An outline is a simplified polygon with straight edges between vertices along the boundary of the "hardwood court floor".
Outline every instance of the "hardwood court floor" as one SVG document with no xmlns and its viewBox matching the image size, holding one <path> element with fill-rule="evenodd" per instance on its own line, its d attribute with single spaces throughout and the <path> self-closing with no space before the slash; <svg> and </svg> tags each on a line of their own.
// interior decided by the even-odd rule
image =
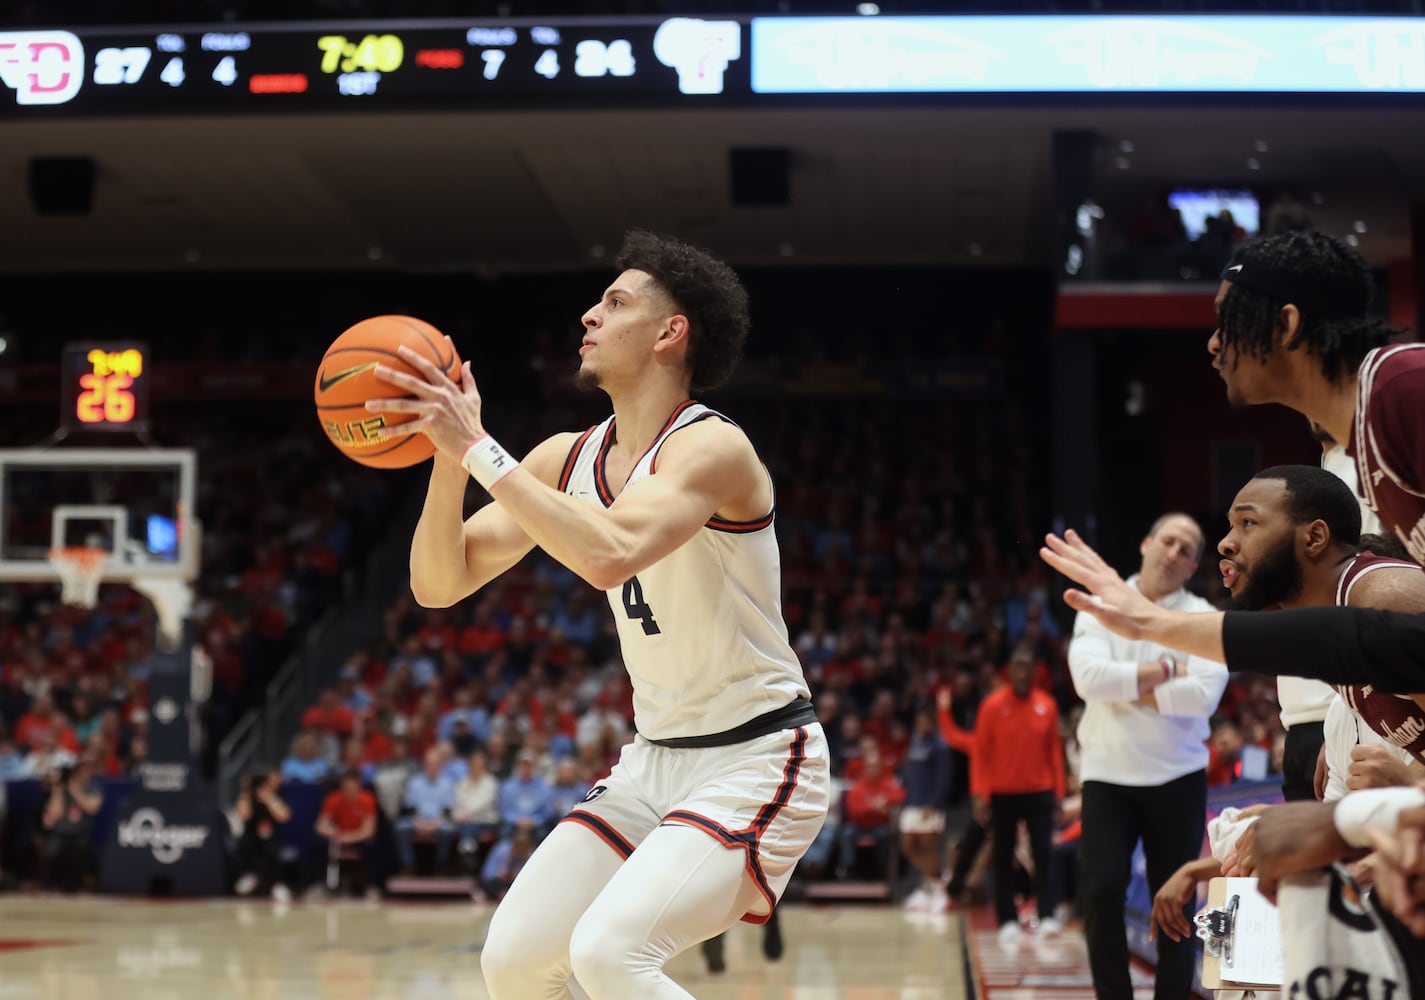
<svg viewBox="0 0 1425 1000">
<path fill-rule="evenodd" d="M 479 970 L 479 950 L 491 909 L 459 903 L 427 904 L 345 902 L 281 905 L 243 901 L 149 902 L 97 897 L 68 898 L 0 896 L 0 1000 L 448 1000 L 481 1000 L 488 997 Z M 787 952 L 779 963 L 768 963 L 761 954 L 761 928 L 743 924 L 733 930 L 727 945 L 728 972 L 714 978 L 705 971 L 699 948 L 676 957 L 668 971 L 692 995 L 707 1000 L 964 1000 L 965 973 L 959 916 L 906 915 L 892 908 L 786 906 L 782 917 Z"/>
</svg>

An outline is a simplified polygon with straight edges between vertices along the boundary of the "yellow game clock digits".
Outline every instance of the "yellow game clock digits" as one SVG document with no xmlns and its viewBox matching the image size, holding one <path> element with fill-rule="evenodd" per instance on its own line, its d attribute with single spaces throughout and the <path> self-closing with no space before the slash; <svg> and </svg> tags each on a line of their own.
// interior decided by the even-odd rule
<svg viewBox="0 0 1425 1000">
<path fill-rule="evenodd" d="M 404 56 L 404 46 L 400 37 L 393 34 L 367 34 L 359 40 L 353 40 L 341 35 L 326 35 L 317 39 L 317 46 L 323 53 L 321 71 L 328 74 L 360 71 L 388 73 L 393 72 L 401 66 Z"/>
</svg>

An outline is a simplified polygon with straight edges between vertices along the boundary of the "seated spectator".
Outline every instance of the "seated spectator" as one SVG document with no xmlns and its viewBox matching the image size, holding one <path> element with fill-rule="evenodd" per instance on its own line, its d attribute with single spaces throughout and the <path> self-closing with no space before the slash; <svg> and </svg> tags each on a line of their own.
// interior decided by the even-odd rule
<svg viewBox="0 0 1425 1000">
<path fill-rule="evenodd" d="M 798 864 L 797 873 L 811 879 L 822 879 L 833 871 L 837 860 L 836 856 L 842 820 L 842 805 L 846 784 L 843 779 L 833 776 L 830 780 L 830 806 L 824 823 L 816 838 Z"/>
<path fill-rule="evenodd" d="M 0 785 L 7 781 L 22 779 L 27 773 L 25 756 L 4 730 L 0 726 Z"/>
<path fill-rule="evenodd" d="M 518 756 L 514 774 L 501 785 L 499 796 L 499 807 L 504 833 L 507 837 L 514 828 L 524 828 L 530 830 L 536 841 L 541 840 L 554 821 L 553 796 L 549 785 L 535 774 L 536 756 L 529 751 L 522 751 Z"/>
<path fill-rule="evenodd" d="M 93 819 L 102 805 L 102 796 L 93 783 L 88 766 L 81 765 L 61 768 L 51 786 L 41 825 L 45 832 L 45 860 L 49 883 L 62 890 L 72 892 L 80 889 L 89 873 L 92 844 Z"/>
<path fill-rule="evenodd" d="M 311 784 L 319 784 L 326 780 L 329 772 L 329 765 L 321 752 L 321 737 L 316 731 L 301 731 L 293 738 L 291 755 L 281 764 L 281 776 L 283 780 Z"/>
<path fill-rule="evenodd" d="M 442 776 L 454 787 L 465 777 L 468 771 L 467 759 L 470 752 L 474 750 L 474 746 L 469 746 L 464 754 L 457 752 L 455 745 L 449 741 L 442 741 L 437 743 L 435 748 L 440 753 L 442 761 Z M 457 730 L 464 723 L 456 725 Z"/>
<path fill-rule="evenodd" d="M 410 874 L 415 869 L 414 840 L 417 836 L 436 841 L 436 868 L 443 867 L 449 860 L 455 828 L 450 818 L 454 804 L 454 785 L 441 774 L 445 761 L 439 749 L 432 747 L 425 755 L 422 771 L 411 776 L 406 785 L 403 803 L 405 813 L 395 823 L 397 844 L 403 873 Z"/>
<path fill-rule="evenodd" d="M 301 728 L 321 733 L 335 740 L 344 742 L 355 730 L 355 715 L 342 701 L 339 691 L 333 687 L 327 687 L 322 691 L 317 704 L 307 709 L 301 720 Z"/>
<path fill-rule="evenodd" d="M 58 734 L 55 728 L 33 731 L 31 749 L 24 762 L 24 769 L 26 776 L 44 780 L 58 774 L 61 770 L 73 767 L 77 761 L 76 754 L 57 745 Z"/>
<path fill-rule="evenodd" d="M 38 747 L 43 747 L 47 750 L 58 748 L 77 755 L 79 744 L 63 716 L 54 709 L 52 698 L 47 695 L 38 695 L 34 699 L 29 711 L 20 717 L 15 725 L 14 736 L 16 744 L 32 752 Z"/>
<path fill-rule="evenodd" d="M 240 875 L 234 889 L 239 896 L 270 893 L 279 903 L 290 900 L 290 889 L 279 880 L 279 870 L 282 841 L 278 827 L 290 820 L 291 812 L 279 794 L 282 778 L 277 771 L 255 773 L 245 777 L 233 810 L 244 826 L 238 840 L 237 852 Z"/>
<path fill-rule="evenodd" d="M 369 690 L 361 683 L 360 668 L 350 663 L 342 668 L 337 690 L 339 701 L 355 718 L 360 718 L 372 708 L 373 698 Z"/>
<path fill-rule="evenodd" d="M 389 818 L 394 820 L 400 813 L 407 782 L 420 769 L 410 752 L 408 740 L 401 735 L 391 739 L 391 751 L 389 756 L 377 763 L 371 782 L 383 812 Z"/>
<path fill-rule="evenodd" d="M 579 780 L 577 766 L 574 760 L 566 758 L 559 761 L 556 767 L 554 782 L 550 785 L 552 818 L 556 821 L 566 815 L 587 796 L 590 786 L 587 782 Z"/>
<path fill-rule="evenodd" d="M 485 709 L 474 704 L 474 694 L 468 686 L 455 690 L 453 707 L 440 717 L 436 733 L 438 739 L 455 742 L 456 723 L 463 721 L 470 737 L 482 744 L 489 739 L 490 731 L 490 719 Z"/>
<path fill-rule="evenodd" d="M 502 732 L 492 732 L 484 747 L 487 760 L 487 768 L 501 783 L 513 773 L 515 758 L 518 752 L 518 747 L 511 744 L 507 737 Z"/>
<path fill-rule="evenodd" d="M 847 791 L 840 841 L 840 868 L 843 875 L 854 868 L 857 856 L 858 842 L 870 841 L 876 861 L 876 873 L 884 873 L 887 863 L 887 850 L 892 813 L 905 799 L 905 791 L 894 775 L 885 770 L 882 755 L 869 741 L 861 756 L 861 775 Z"/>
<path fill-rule="evenodd" d="M 476 854 L 482 843 L 491 839 L 499 832 L 500 818 L 498 806 L 499 783 L 488 770 L 483 752 L 476 751 L 468 757 L 466 775 L 455 788 L 455 803 L 452 816 L 458 827 L 461 854 Z"/>
<path fill-rule="evenodd" d="M 375 842 L 378 807 L 374 795 L 363 787 L 358 771 L 349 769 L 343 772 L 338 789 L 330 793 L 324 802 L 316 824 L 316 832 L 327 840 L 329 864 L 343 857 L 358 856 L 361 879 L 354 887 L 355 891 L 371 893 L 377 891 L 377 880 L 374 876 Z"/>
<path fill-rule="evenodd" d="M 489 899 L 496 902 L 502 899 L 533 852 L 535 844 L 531 831 L 526 828 L 517 828 L 507 837 L 498 842 L 487 857 L 481 871 L 481 888 Z"/>
<path fill-rule="evenodd" d="M 1240 730 L 1236 724 L 1230 720 L 1220 719 L 1214 723 L 1209 740 L 1209 762 L 1207 770 L 1207 781 L 1210 788 L 1231 785 L 1240 775 L 1240 756 L 1245 743 Z"/>
</svg>

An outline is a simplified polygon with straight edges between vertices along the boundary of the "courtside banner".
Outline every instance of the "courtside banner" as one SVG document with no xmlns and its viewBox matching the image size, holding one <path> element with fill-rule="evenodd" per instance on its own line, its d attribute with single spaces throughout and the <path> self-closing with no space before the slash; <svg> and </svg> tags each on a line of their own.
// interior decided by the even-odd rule
<svg viewBox="0 0 1425 1000">
<path fill-rule="evenodd" d="M 753 18 L 751 30 L 751 84 L 757 94 L 888 93 L 1348 93 L 1425 93 L 1425 19 L 1304 16 L 1221 16 L 1088 16 L 982 16 Z"/>
</svg>

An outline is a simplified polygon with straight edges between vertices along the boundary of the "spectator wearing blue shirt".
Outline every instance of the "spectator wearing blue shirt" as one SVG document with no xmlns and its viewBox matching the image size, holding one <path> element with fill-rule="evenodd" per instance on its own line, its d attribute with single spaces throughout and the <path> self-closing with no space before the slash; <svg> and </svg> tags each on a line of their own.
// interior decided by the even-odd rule
<svg viewBox="0 0 1425 1000">
<path fill-rule="evenodd" d="M 8 733 L 0 731 L 0 783 L 27 777 L 25 765 L 25 756 L 13 742 Z"/>
<path fill-rule="evenodd" d="M 282 780 L 310 784 L 320 784 L 329 776 L 330 765 L 321 753 L 321 739 L 314 731 L 302 731 L 293 739 L 291 755 L 283 761 L 280 769 Z"/>
<path fill-rule="evenodd" d="M 425 689 L 439 676 L 437 661 L 422 649 L 418 636 L 412 635 L 402 643 L 401 652 L 390 661 L 390 672 L 394 674 L 402 668 L 409 669 L 415 687 Z"/>
<path fill-rule="evenodd" d="M 348 666 L 343 668 L 338 686 L 338 695 L 342 705 L 357 716 L 361 716 L 371 708 L 374 700 L 369 691 L 359 685 L 360 675 L 355 667 Z"/>
<path fill-rule="evenodd" d="M 473 695 L 469 688 L 463 687 L 455 690 L 453 707 L 441 716 L 437 726 L 437 738 L 442 741 L 453 740 L 455 733 L 455 723 L 459 720 L 464 720 L 470 733 L 479 744 L 487 743 L 490 733 L 490 718 L 485 709 L 474 705 Z"/>
<path fill-rule="evenodd" d="M 922 884 L 906 899 L 906 909 L 944 912 L 948 907 L 948 898 L 941 878 L 942 856 L 941 842 L 945 826 L 945 811 L 951 787 L 951 748 L 940 738 L 935 717 L 930 709 L 922 708 L 916 712 L 911 742 L 902 765 L 902 778 L 907 794 L 899 818 L 902 852 L 922 874 Z"/>
<path fill-rule="evenodd" d="M 552 817 L 556 820 L 566 815 L 586 797 L 590 787 L 588 783 L 579 780 L 575 761 L 566 758 L 559 761 L 556 769 L 555 780 L 550 787 Z"/>
<path fill-rule="evenodd" d="M 554 615 L 550 624 L 551 631 L 557 631 L 572 645 L 590 645 L 598 638 L 600 620 L 588 598 L 588 592 L 582 588 L 574 588 L 558 611 Z"/>
<path fill-rule="evenodd" d="M 514 775 L 504 781 L 500 789 L 499 804 L 501 819 L 507 837 L 516 827 L 530 830 L 536 841 L 540 840 L 552 825 L 555 816 L 553 794 L 549 784 L 535 774 L 535 754 L 523 750 L 518 756 Z"/>
<path fill-rule="evenodd" d="M 490 900 L 497 902 L 503 898 L 521 869 L 532 854 L 535 844 L 534 838 L 529 830 L 518 827 L 507 837 L 499 841 L 490 851 L 481 870 L 481 888 Z"/>
<path fill-rule="evenodd" d="M 414 841 L 418 836 L 423 839 L 434 839 L 436 846 L 436 866 L 441 868 L 449 861 L 456 829 L 451 817 L 454 801 L 454 785 L 441 773 L 446 760 L 439 748 L 432 747 L 425 755 L 423 770 L 408 779 L 403 800 L 403 815 L 396 821 L 395 828 L 398 850 L 403 870 L 408 875 L 414 868 Z"/>
<path fill-rule="evenodd" d="M 460 754 L 453 743 L 443 741 L 435 745 L 441 756 L 442 765 L 440 774 L 453 788 L 466 778 L 468 771 L 467 757 Z M 466 747 L 467 754 L 473 750 L 473 746 Z"/>
</svg>

